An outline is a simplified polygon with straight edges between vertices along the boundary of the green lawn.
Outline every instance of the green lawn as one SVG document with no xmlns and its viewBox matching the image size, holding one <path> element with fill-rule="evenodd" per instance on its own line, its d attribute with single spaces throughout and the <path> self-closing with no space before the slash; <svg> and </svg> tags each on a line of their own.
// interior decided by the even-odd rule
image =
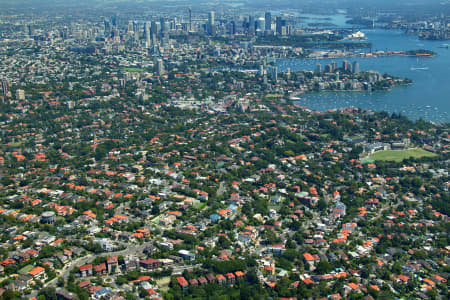
<svg viewBox="0 0 450 300">
<path fill-rule="evenodd" d="M 125 67 L 124 66 L 123 71 L 133 73 L 139 73 L 145 71 L 144 69 L 135 67 Z"/>
<path fill-rule="evenodd" d="M 403 161 L 403 160 L 411 157 L 416 158 L 429 157 L 433 157 L 438 156 L 435 154 L 420 148 L 415 148 L 417 149 L 401 150 L 392 150 L 380 151 L 373 154 L 370 157 L 376 160 L 381 161 L 390 161 L 399 162 Z"/>
<path fill-rule="evenodd" d="M 197 204 L 194 206 L 195 209 L 200 210 L 204 208 L 207 204 L 206 202 L 201 202 Z"/>
<path fill-rule="evenodd" d="M 18 271 L 19 274 L 24 275 L 31 271 L 34 267 L 33 265 L 28 265 L 24 267 Z"/>
</svg>

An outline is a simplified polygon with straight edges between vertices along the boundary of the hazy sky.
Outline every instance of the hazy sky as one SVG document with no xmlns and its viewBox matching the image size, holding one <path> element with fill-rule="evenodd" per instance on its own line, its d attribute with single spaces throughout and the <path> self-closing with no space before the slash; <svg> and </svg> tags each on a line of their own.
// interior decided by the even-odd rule
<svg viewBox="0 0 450 300">
<path fill-rule="evenodd" d="M 450 0 L 0 0 L 0 6 L 7 6 L 12 5 L 18 7 L 30 7 L 49 6 L 53 5 L 62 6 L 66 5 L 73 6 L 89 6 L 102 4 L 106 6 L 110 6 L 119 3 L 128 3 L 136 5 L 162 3 L 162 4 L 175 3 L 179 3 L 182 5 L 194 5 L 199 4 L 211 6 L 229 3 L 244 3 L 249 4 L 253 7 L 260 5 L 265 8 L 269 7 L 274 9 L 287 7 L 300 8 L 304 6 L 310 7 L 315 5 L 320 6 L 328 5 L 331 7 L 346 7 L 350 6 L 357 7 L 363 7 L 373 6 L 386 8 L 390 6 L 399 7 L 397 6 L 428 5 L 437 5 L 444 2 L 450 7 Z"/>
</svg>

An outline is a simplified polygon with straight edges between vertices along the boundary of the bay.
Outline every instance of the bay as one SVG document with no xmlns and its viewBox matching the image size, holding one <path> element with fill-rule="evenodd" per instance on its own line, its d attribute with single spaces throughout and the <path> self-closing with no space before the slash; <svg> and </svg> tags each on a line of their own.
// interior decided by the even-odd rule
<svg viewBox="0 0 450 300">
<path fill-rule="evenodd" d="M 409 57 L 395 56 L 372 58 L 358 58 L 324 59 L 313 60 L 307 59 L 283 59 L 276 61 L 280 72 L 287 71 L 288 67 L 291 71 L 304 70 L 314 70 L 318 63 L 325 65 L 334 61 L 341 65 L 344 60 L 359 62 L 360 71 L 374 70 L 383 74 L 387 73 L 393 76 L 409 78 L 413 80 L 413 85 L 397 87 L 390 91 L 382 92 L 323 92 L 301 94 L 301 99 L 297 103 L 314 110 L 324 111 L 330 109 L 350 107 L 356 107 L 378 111 L 383 111 L 399 113 L 415 120 L 420 118 L 437 123 L 445 123 L 450 122 L 450 49 L 440 47 L 447 42 L 439 41 L 421 41 L 414 35 L 405 35 L 402 31 L 378 29 L 362 29 L 373 46 L 373 51 L 380 50 L 386 51 L 391 50 L 395 51 L 421 49 L 428 49 L 437 53 L 437 57 Z"/>
</svg>

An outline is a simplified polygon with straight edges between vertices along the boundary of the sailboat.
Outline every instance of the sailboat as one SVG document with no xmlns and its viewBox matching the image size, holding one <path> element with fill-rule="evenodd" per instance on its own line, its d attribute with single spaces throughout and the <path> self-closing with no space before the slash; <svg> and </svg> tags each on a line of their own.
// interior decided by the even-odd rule
<svg viewBox="0 0 450 300">
<path fill-rule="evenodd" d="M 417 62 L 416 66 L 413 66 L 409 69 L 413 71 L 418 70 L 428 70 L 429 68 L 425 66 L 419 66 L 419 60 L 417 57 Z"/>
</svg>

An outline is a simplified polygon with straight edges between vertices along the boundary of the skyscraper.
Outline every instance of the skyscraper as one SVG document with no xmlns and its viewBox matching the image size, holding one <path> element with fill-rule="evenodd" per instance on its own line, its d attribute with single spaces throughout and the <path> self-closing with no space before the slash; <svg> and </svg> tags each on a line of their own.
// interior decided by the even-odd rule
<svg viewBox="0 0 450 300">
<path fill-rule="evenodd" d="M 127 31 L 128 33 L 130 32 L 134 32 L 134 25 L 132 21 L 130 20 L 127 27 Z"/>
<path fill-rule="evenodd" d="M 118 23 L 117 21 L 117 17 L 116 16 L 112 16 L 111 19 L 111 23 L 113 27 L 117 27 Z"/>
<path fill-rule="evenodd" d="M 189 11 L 189 25 L 188 32 L 192 31 L 192 10 L 189 6 L 188 13 Z"/>
<path fill-rule="evenodd" d="M 277 17 L 276 18 L 276 31 L 277 35 L 286 35 L 287 31 L 286 24 L 286 20 L 283 20 L 281 16 Z"/>
<path fill-rule="evenodd" d="M 354 63 L 353 61 L 352 67 L 352 71 L 354 74 L 358 74 L 359 72 L 359 63 L 355 61 Z"/>
<path fill-rule="evenodd" d="M 215 35 L 216 28 L 215 27 L 215 13 L 214 11 L 210 11 L 208 17 L 208 33 L 211 35 Z"/>
<path fill-rule="evenodd" d="M 278 35 L 282 35 L 281 34 L 282 28 L 281 30 L 282 24 L 282 18 L 279 16 L 277 16 L 276 19 L 276 32 Z"/>
<path fill-rule="evenodd" d="M 165 18 L 161 17 L 160 19 L 161 31 L 161 35 L 163 36 L 168 32 L 168 28 L 166 27 L 167 25 Z"/>
<path fill-rule="evenodd" d="M 317 64 L 316 67 L 315 72 L 318 74 L 322 73 L 322 68 L 321 64 Z"/>
<path fill-rule="evenodd" d="M 151 26 L 150 22 L 146 22 L 144 28 L 144 33 L 146 42 L 146 46 L 149 47 L 151 44 L 151 34 L 150 30 Z"/>
<path fill-rule="evenodd" d="M 230 33 L 234 35 L 235 33 L 236 35 L 236 25 L 235 21 L 231 21 L 231 26 Z"/>
<path fill-rule="evenodd" d="M 104 36 L 106 37 L 110 37 L 111 35 L 111 31 L 112 31 L 111 27 L 111 23 L 107 20 L 105 18 L 104 23 Z"/>
<path fill-rule="evenodd" d="M 6 96 L 8 95 L 9 91 L 9 85 L 7 81 L 6 80 L 2 80 L 1 84 L 2 90 L 3 95 Z"/>
<path fill-rule="evenodd" d="M 272 80 L 277 81 L 278 79 L 278 70 L 277 66 L 273 66 L 271 70 L 271 76 Z"/>
<path fill-rule="evenodd" d="M 164 64 L 162 59 L 160 58 L 159 57 L 156 61 L 156 67 L 157 75 L 160 76 L 164 74 Z"/>
<path fill-rule="evenodd" d="M 151 24 L 150 32 L 151 36 L 152 44 L 155 44 L 158 30 L 157 25 L 158 24 L 154 21 L 152 21 Z"/>
<path fill-rule="evenodd" d="M 332 64 L 332 70 L 333 72 L 337 70 L 337 63 L 333 61 Z"/>
<path fill-rule="evenodd" d="M 348 71 L 349 69 L 349 63 L 346 59 L 345 62 L 344 60 L 342 64 L 342 68 L 344 71 Z"/>
<path fill-rule="evenodd" d="M 255 31 L 255 17 L 252 15 L 250 15 L 249 18 L 249 22 L 248 31 L 250 35 L 254 35 Z"/>
<path fill-rule="evenodd" d="M 266 31 L 270 31 L 271 29 L 271 14 L 270 12 L 266 12 L 265 15 L 265 29 Z"/>
</svg>

